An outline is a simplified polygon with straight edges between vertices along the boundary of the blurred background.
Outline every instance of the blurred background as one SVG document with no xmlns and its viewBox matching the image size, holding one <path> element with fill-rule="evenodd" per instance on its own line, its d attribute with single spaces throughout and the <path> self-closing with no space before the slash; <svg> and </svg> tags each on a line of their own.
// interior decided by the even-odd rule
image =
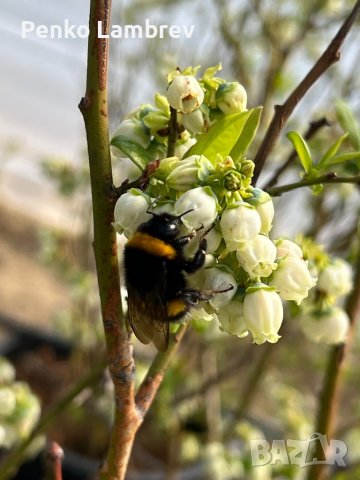
<svg viewBox="0 0 360 480">
<path fill-rule="evenodd" d="M 16 416 L 0 429 L 0 447 L 4 452 L 26 437 L 39 416 L 90 371 L 97 371 L 102 361 L 102 335 L 92 249 L 92 225 L 85 134 L 78 104 L 85 91 L 87 39 L 42 39 L 32 35 L 21 39 L 21 21 L 26 20 L 45 25 L 88 24 L 89 1 L 2 0 L 0 22 L 1 95 L 0 100 L 0 356 L 6 357 L 17 371 L 1 375 L 18 384 Z M 213 331 L 190 333 L 138 437 L 128 478 L 150 479 L 203 478 L 246 479 L 299 478 L 299 469 L 258 469 L 255 473 L 249 470 L 249 439 L 263 435 L 306 439 L 311 429 L 328 348 L 308 342 L 291 318 L 282 331 L 283 338 L 277 345 L 253 346 L 248 339 L 241 340 Z M 283 102 L 327 46 L 354 3 L 346 0 L 316 0 L 307 3 L 296 0 L 213 0 L 205 1 L 114 0 L 112 24 L 121 24 L 177 24 L 196 25 L 192 39 L 114 39 L 111 43 L 109 86 L 111 131 L 115 130 L 125 114 L 141 103 L 153 103 L 154 92 L 165 93 L 167 73 L 178 66 L 223 64 L 222 78 L 242 82 L 248 93 L 248 107 L 264 105 L 261 128 L 252 150 L 254 154 L 276 105 Z M 311 122 L 326 119 L 311 140 L 313 151 L 321 153 L 343 132 L 334 105 L 341 98 L 355 119 L 360 117 L 360 30 L 357 22 L 343 45 L 341 60 L 315 84 L 293 114 L 260 179 L 259 187 L 267 186 L 292 151 L 284 133 L 292 129 L 305 134 Z M 352 186 L 326 188 L 321 199 L 304 189 L 277 199 L 274 235 L 294 237 L 302 232 L 323 243 L 330 253 L 351 259 L 359 208 L 359 192 Z M 66 449 L 69 466 L 63 478 L 92 478 L 105 449 L 111 422 L 111 388 L 108 377 L 99 373 L 49 426 L 45 437 L 57 441 Z M 360 413 L 357 400 L 360 371 L 355 359 L 360 347 L 355 345 L 347 366 L 342 418 L 338 427 L 349 445 L 357 442 Z M 38 459 L 13 478 L 42 478 L 43 462 L 40 453 L 46 440 L 43 434 L 26 457 Z M 278 179 L 279 184 L 299 180 L 300 165 L 294 160 Z M 139 379 L 154 353 L 137 345 Z M 360 456 L 358 450 L 349 472 L 336 472 L 336 478 L 355 479 Z M 358 174 L 360 163 L 353 162 L 345 173 Z M 87 426 L 90 413 L 93 424 L 91 436 Z M 4 363 L 5 373 L 12 367 Z"/>
</svg>

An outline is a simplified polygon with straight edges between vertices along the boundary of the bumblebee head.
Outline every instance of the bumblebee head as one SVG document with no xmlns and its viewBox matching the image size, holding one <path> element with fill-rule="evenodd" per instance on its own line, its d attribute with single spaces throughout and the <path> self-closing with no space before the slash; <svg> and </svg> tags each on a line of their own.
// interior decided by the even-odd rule
<svg viewBox="0 0 360 480">
<path fill-rule="evenodd" d="M 189 210 L 178 216 L 173 215 L 168 213 L 157 214 L 153 212 L 147 211 L 152 215 L 151 219 L 141 225 L 138 230 L 141 232 L 146 233 L 160 239 L 165 240 L 170 240 L 175 239 L 180 232 L 180 227 L 182 224 L 181 217 L 193 210 Z"/>
</svg>

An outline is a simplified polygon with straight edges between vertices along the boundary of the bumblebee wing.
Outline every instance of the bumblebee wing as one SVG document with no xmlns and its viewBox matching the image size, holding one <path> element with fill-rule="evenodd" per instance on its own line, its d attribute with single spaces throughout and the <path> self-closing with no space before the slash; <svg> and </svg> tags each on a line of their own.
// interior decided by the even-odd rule
<svg viewBox="0 0 360 480">
<path fill-rule="evenodd" d="M 128 300 L 129 322 L 136 337 L 144 344 L 154 343 L 155 347 L 160 351 L 166 351 L 169 339 L 169 325 L 167 321 L 167 317 L 165 307 L 163 301 L 159 292 L 155 290 L 151 290 L 148 292 L 140 292 L 129 284 L 128 287 Z"/>
</svg>

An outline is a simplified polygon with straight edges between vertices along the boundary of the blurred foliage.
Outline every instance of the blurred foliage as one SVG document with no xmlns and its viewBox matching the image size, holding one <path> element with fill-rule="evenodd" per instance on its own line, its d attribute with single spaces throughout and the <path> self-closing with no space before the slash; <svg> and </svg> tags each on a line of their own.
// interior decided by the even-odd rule
<svg viewBox="0 0 360 480">
<path fill-rule="evenodd" d="M 0 449 L 8 449 L 18 444 L 29 435 L 39 418 L 41 410 L 39 399 L 35 396 L 30 387 L 27 383 L 15 380 L 15 370 L 11 363 L 3 357 L 0 357 L 0 403 L 1 407 L 0 414 Z M 26 452 L 26 456 L 30 457 L 38 452 L 42 447 L 44 443 L 44 438 L 39 437 L 36 443 Z"/>
<path fill-rule="evenodd" d="M 188 478 L 230 480 L 300 479 L 302 474 L 296 466 L 252 467 L 248 440 L 255 438 L 277 439 L 282 438 L 306 439 L 311 430 L 315 412 L 315 397 L 322 379 L 328 348 L 308 343 L 296 321 L 288 318 L 281 342 L 272 346 L 265 362 L 260 363 L 263 349 L 252 346 L 248 340 L 241 343 L 209 326 L 203 334 L 192 330 L 187 336 L 138 437 L 131 468 L 141 471 L 168 471 L 170 475 L 184 470 Z M 351 0 L 316 0 L 312 2 L 296 2 L 288 0 L 254 0 L 246 2 L 211 0 L 204 9 L 204 2 L 151 0 L 115 3 L 113 23 L 140 23 L 145 18 L 157 18 L 159 23 L 172 23 L 175 18 L 187 23 L 197 22 L 197 36 L 189 49 L 177 41 L 148 40 L 146 45 L 133 42 L 132 48 L 125 48 L 124 42 L 112 42 L 110 114 L 114 128 L 122 119 L 124 114 L 140 102 L 151 101 L 150 92 L 166 84 L 165 72 L 191 64 L 210 65 L 222 60 L 227 77 L 236 79 L 246 87 L 251 105 L 264 104 L 263 129 L 267 126 L 274 105 L 284 99 L 322 51 L 353 4 Z M 75 216 L 82 221 L 81 234 L 74 238 L 63 232 L 46 230 L 42 234 L 42 260 L 56 270 L 68 284 L 72 299 L 71 311 L 59 312 L 56 321 L 59 329 L 77 344 L 81 359 L 89 358 L 84 352 L 91 352 L 94 357 L 102 342 L 101 324 L 92 256 L 88 170 L 85 159 L 75 166 L 66 159 L 45 159 L 43 169 L 62 195 L 68 199 Z M 324 114 L 333 121 L 333 126 L 321 129 L 307 144 L 318 160 L 341 137 L 343 153 L 351 148 L 359 150 L 359 86 L 360 50 L 351 48 L 359 34 L 356 25 L 347 49 L 353 53 L 320 80 L 321 96 L 318 87 L 306 98 L 289 124 L 289 128 L 304 132 L 310 122 Z M 305 200 L 301 213 L 305 220 L 305 233 L 325 244 L 329 252 L 346 257 L 351 253 L 359 211 L 359 192 L 355 186 L 325 188 L 321 195 L 314 197 L 311 192 L 302 193 Z M 337 438 L 345 439 L 351 449 L 350 461 L 356 464 L 331 478 L 351 480 L 359 476 L 359 445 L 352 419 L 359 418 L 359 341 L 350 355 L 346 373 L 349 380 L 344 386 L 344 406 L 338 426 L 348 429 Z M 99 390 L 95 403 L 106 424 L 111 423 L 112 388 L 107 386 Z M 264 178 L 285 161 L 291 150 L 285 135 L 267 164 Z M 135 342 L 138 376 L 144 375 L 153 354 Z M 359 158 L 353 158 L 337 165 L 337 173 L 354 174 L 359 172 Z M 299 162 L 293 161 L 283 178 L 297 178 L 302 168 Z M 278 214 L 288 218 L 291 201 L 279 199 Z M 202 360 L 208 343 L 213 351 L 215 370 Z M 248 392 L 247 383 L 257 365 L 259 369 L 255 388 Z M 249 409 L 239 413 L 239 404 L 249 394 Z M 190 467 L 198 468 L 192 478 Z"/>
</svg>

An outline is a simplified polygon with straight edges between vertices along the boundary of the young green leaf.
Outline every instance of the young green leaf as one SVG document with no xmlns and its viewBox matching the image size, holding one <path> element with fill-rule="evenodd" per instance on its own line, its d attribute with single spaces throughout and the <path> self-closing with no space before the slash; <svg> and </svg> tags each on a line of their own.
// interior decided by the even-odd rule
<svg viewBox="0 0 360 480">
<path fill-rule="evenodd" d="M 360 151 L 356 151 L 352 152 L 349 152 L 337 155 L 332 157 L 328 160 L 327 165 L 333 165 L 346 162 L 352 160 L 359 160 L 360 158 Z"/>
<path fill-rule="evenodd" d="M 291 142 L 298 155 L 298 156 L 306 174 L 307 174 L 311 171 L 313 164 L 308 146 L 306 142 L 302 136 L 295 131 L 291 131 L 286 135 Z"/>
<path fill-rule="evenodd" d="M 327 166 L 332 157 L 334 157 L 345 139 L 348 137 L 348 133 L 343 134 L 338 140 L 335 141 L 327 151 L 316 165 L 317 170 L 319 170 Z"/>
<path fill-rule="evenodd" d="M 345 132 L 349 132 L 349 138 L 353 145 L 356 150 L 360 150 L 360 126 L 353 114 L 349 106 L 342 100 L 338 100 L 336 103 L 336 108 L 337 118 L 339 123 Z"/>
<path fill-rule="evenodd" d="M 112 145 L 120 149 L 124 154 L 130 158 L 135 165 L 143 171 L 144 169 L 151 159 L 151 158 L 145 149 L 139 144 L 137 142 L 131 141 L 126 137 L 121 135 L 118 135 L 111 140 L 111 145 Z"/>
<path fill-rule="evenodd" d="M 189 149 L 184 158 L 194 155 L 203 155 L 211 161 L 215 161 L 219 153 L 224 158 L 229 155 L 239 139 L 248 120 L 252 114 L 253 110 L 234 114 L 226 116 L 218 120 L 215 124 L 211 126 L 206 134 L 198 135 L 197 138 L 197 143 Z"/>
<path fill-rule="evenodd" d="M 250 112 L 252 112 L 245 124 L 236 143 L 232 149 L 230 155 L 233 159 L 235 161 L 246 155 L 247 151 L 253 140 L 256 134 L 259 124 L 262 111 L 262 107 L 257 107 Z"/>
</svg>

